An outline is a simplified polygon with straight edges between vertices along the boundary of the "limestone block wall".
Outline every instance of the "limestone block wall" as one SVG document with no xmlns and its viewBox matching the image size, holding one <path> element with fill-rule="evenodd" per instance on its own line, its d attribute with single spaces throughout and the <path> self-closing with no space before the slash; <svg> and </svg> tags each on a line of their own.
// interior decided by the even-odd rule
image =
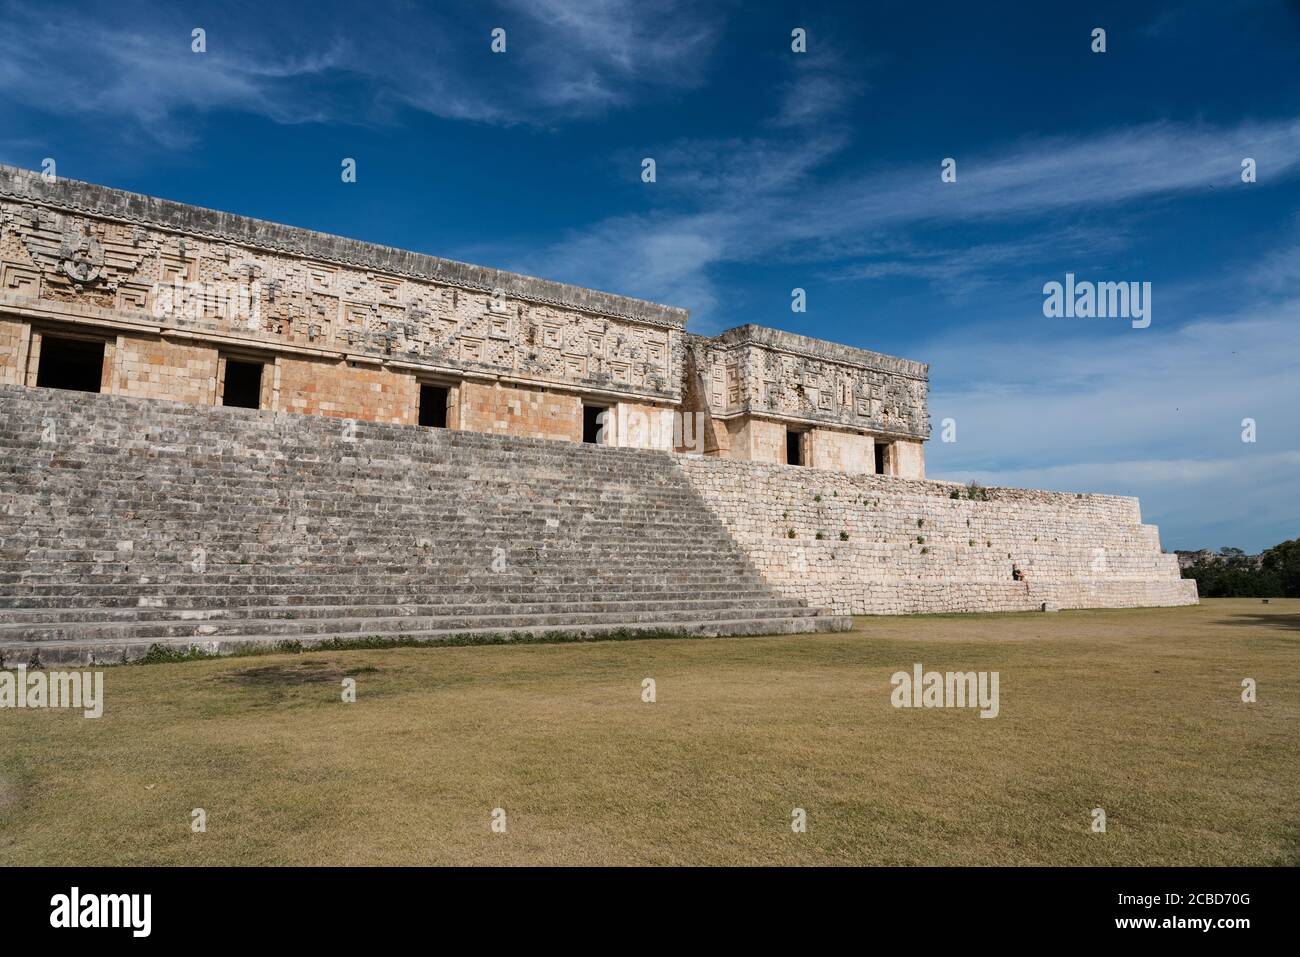
<svg viewBox="0 0 1300 957">
<path fill-rule="evenodd" d="M 0 385 L 24 385 L 24 374 L 26 343 L 29 327 L 23 323 L 0 318 Z"/>
<path fill-rule="evenodd" d="M 274 365 L 265 367 L 263 385 L 267 388 L 266 375 L 276 375 L 277 398 L 268 406 L 290 412 L 362 419 L 393 424 L 413 424 L 418 420 L 419 388 L 415 375 L 399 373 L 376 366 L 345 362 L 317 360 L 281 355 Z"/>
<path fill-rule="evenodd" d="M 483 383 L 466 381 L 460 386 L 461 402 L 460 429 L 533 438 L 556 439 L 581 442 L 583 429 L 583 416 L 581 399 L 577 395 L 553 392 L 539 388 L 505 386 L 499 382 Z"/>
<path fill-rule="evenodd" d="M 503 375 L 549 385 L 618 394 L 627 401 L 678 402 L 687 312 L 681 309 L 223 213 L 61 178 L 53 183 L 32 172 L 0 165 L 0 306 L 41 319 L 80 321 L 117 329 L 171 330 L 273 352 L 319 353 L 382 364 L 416 366 L 431 374 Z"/>
<path fill-rule="evenodd" d="M 680 466 L 767 580 L 784 594 L 852 614 L 1034 610 L 1046 601 L 1063 608 L 1165 606 L 1197 603 L 1195 581 L 1180 579 L 1176 556 L 1161 554 L 1157 528 L 1142 524 L 1136 498 L 1009 489 L 985 489 L 986 498 L 973 499 L 962 485 L 716 459 L 677 457 Z M 1023 572 L 1024 580 L 1013 579 L 1013 565 Z"/>
<path fill-rule="evenodd" d="M 827 429 L 817 428 L 810 431 L 808 437 L 809 465 L 814 468 L 838 471 L 850 474 L 871 474 L 874 470 L 874 441 L 870 435 Z"/>
<path fill-rule="evenodd" d="M 893 442 L 892 450 L 893 460 L 893 468 L 891 474 L 900 478 L 923 480 L 925 476 L 924 455 L 924 447 L 921 441 L 900 439 Z"/>
<path fill-rule="evenodd" d="M 873 472 L 872 441 L 906 441 L 915 446 L 890 473 L 921 477 L 920 442 L 928 437 L 928 367 L 922 363 L 754 325 L 736 327 L 711 338 L 686 334 L 687 310 L 157 199 L 0 165 L 0 383 L 34 385 L 41 351 L 40 328 L 63 328 L 71 336 L 100 337 L 106 342 L 103 392 L 220 405 L 227 355 L 264 362 L 262 407 L 402 424 L 418 421 L 419 381 L 440 382 L 449 389 L 449 425 L 482 431 L 579 440 L 583 399 L 613 409 L 612 444 L 784 463 L 787 425 L 803 432 L 805 462 L 851 472 Z M 667 411 L 702 418 L 703 441 L 677 442 Z"/>
<path fill-rule="evenodd" d="M 200 404 L 215 404 L 217 392 L 218 351 L 211 346 L 179 343 L 159 338 L 121 335 L 117 338 L 111 370 L 111 386 L 107 391 L 117 394 L 143 398 L 169 399 Z"/>
<path fill-rule="evenodd" d="M 735 459 L 777 464 L 786 462 L 786 426 L 782 423 L 764 419 L 741 417 L 726 420 L 730 456 Z"/>
<path fill-rule="evenodd" d="M 673 451 L 675 438 L 674 428 L 683 428 L 675 422 L 680 413 L 673 409 L 638 403 L 619 402 L 612 406 L 607 414 L 605 426 L 605 443 L 619 447 L 653 449 Z"/>
<path fill-rule="evenodd" d="M 925 364 L 755 325 L 744 325 L 724 332 L 711 339 L 691 335 L 688 342 L 692 366 L 701 381 L 701 396 L 714 416 L 729 417 L 740 413 L 794 419 L 804 424 L 836 426 L 882 434 L 926 438 L 930 434 L 927 410 L 928 368 Z"/>
</svg>

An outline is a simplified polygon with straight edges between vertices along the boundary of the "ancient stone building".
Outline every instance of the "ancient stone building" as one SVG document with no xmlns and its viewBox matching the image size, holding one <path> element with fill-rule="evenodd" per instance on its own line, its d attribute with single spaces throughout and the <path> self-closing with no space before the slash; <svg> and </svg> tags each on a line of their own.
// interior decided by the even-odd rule
<svg viewBox="0 0 1300 957">
<path fill-rule="evenodd" d="M 226 651 L 239 643 L 377 636 L 432 641 L 503 637 L 817 632 L 848 627 L 850 614 L 1187 604 L 1197 595 L 1130 498 L 1003 489 L 978 490 L 925 479 L 926 365 L 748 324 L 709 338 L 687 333 L 685 310 L 82 184 L 0 166 L 0 660 L 101 661 L 137 656 L 153 645 Z"/>
<path fill-rule="evenodd" d="M 686 334 L 686 310 L 301 230 L 71 181 L 47 182 L 38 174 L 0 166 L 0 280 L 0 383 L 35 385 L 67 380 L 104 393 L 317 414 L 399 424 L 429 424 L 497 434 L 601 442 L 615 446 L 704 451 L 708 455 L 920 478 L 924 475 L 922 443 L 928 434 L 925 365 L 754 326 L 743 326 L 711 340 Z"/>
</svg>

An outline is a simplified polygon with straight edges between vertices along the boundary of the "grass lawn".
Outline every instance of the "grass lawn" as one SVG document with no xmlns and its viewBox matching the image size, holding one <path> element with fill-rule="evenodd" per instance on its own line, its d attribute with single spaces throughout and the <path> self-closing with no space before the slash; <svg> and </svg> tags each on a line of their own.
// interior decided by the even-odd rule
<svg viewBox="0 0 1300 957">
<path fill-rule="evenodd" d="M 1300 862 L 1300 600 L 1208 600 L 1197 608 L 859 619 L 852 633 L 818 636 L 343 651 L 106 668 L 104 717 L 91 721 L 72 711 L 0 710 L 0 864 L 1156 864 L 1293 865 Z M 982 720 L 974 710 L 894 709 L 889 677 L 919 661 L 926 669 L 1000 672 L 1000 715 Z M 1090 833 L 1091 809 L 1106 810 L 1107 833 Z M 1241 702 L 1241 680 L 1258 681 L 1258 702 Z M 807 809 L 807 833 L 791 832 L 794 807 Z M 356 679 L 357 703 L 341 702 L 341 680 Z M 191 833 L 193 808 L 206 809 L 207 833 Z M 507 833 L 490 830 L 492 810 L 506 809 Z M 640 700 L 645 677 L 657 681 L 657 703 Z"/>
</svg>

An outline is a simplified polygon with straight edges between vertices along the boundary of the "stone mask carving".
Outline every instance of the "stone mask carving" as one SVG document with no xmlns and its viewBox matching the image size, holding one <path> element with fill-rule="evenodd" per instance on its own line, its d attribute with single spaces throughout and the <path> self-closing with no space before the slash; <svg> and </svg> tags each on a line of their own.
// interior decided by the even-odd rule
<svg viewBox="0 0 1300 957">
<path fill-rule="evenodd" d="M 75 232 L 69 231 L 64 234 L 59 251 L 59 265 L 64 274 L 79 286 L 97 281 L 102 275 L 104 263 L 104 254 L 102 245 L 96 236 L 83 232 Z"/>
</svg>

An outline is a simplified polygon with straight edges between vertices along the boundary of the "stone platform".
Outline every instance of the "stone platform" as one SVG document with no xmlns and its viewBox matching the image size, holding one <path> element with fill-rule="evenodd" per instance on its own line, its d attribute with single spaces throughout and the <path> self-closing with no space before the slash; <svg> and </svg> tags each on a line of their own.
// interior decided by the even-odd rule
<svg viewBox="0 0 1300 957">
<path fill-rule="evenodd" d="M 554 637 L 769 634 L 846 630 L 852 621 L 782 595 L 760 575 L 669 453 L 76 392 L 9 386 L 0 388 L 0 653 L 4 664 L 116 662 L 143 656 L 152 645 L 223 653 L 248 644 L 372 637 L 442 641 L 547 635 Z"/>
<path fill-rule="evenodd" d="M 740 462 L 681 457 L 679 465 L 765 578 L 782 594 L 849 614 L 889 614 L 1020 611 L 1062 608 L 1113 608 L 1197 604 L 1196 581 L 1181 578 L 1177 556 L 1161 552 L 1158 529 L 1142 522 L 1136 497 L 1002 488 L 971 489 L 958 484 Z"/>
<path fill-rule="evenodd" d="M 18 386 L 0 388 L 0 662 L 115 662 L 142 656 L 152 647 L 224 653 L 249 644 L 376 638 L 446 641 L 632 636 L 809 633 L 848 629 L 851 614 L 997 611 L 1194 604 L 1196 582 L 1180 579 L 1176 556 L 1161 553 L 1156 527 L 1142 524 L 1136 498 L 1009 489 L 972 490 L 949 483 L 678 455 L 673 453 Z"/>
</svg>

